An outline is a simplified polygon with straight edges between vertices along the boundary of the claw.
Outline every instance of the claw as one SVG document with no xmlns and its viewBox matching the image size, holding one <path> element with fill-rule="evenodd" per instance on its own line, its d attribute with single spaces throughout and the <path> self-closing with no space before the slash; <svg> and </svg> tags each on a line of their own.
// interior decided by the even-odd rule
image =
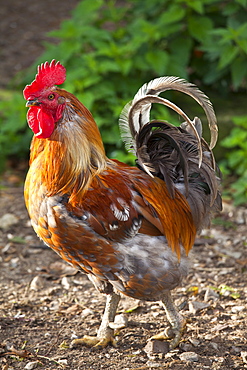
<svg viewBox="0 0 247 370">
<path fill-rule="evenodd" d="M 150 340 L 166 340 L 164 341 L 170 340 L 169 345 L 170 349 L 172 349 L 176 348 L 181 340 L 182 336 L 185 331 L 186 327 L 186 320 L 184 319 L 180 321 L 180 323 L 179 327 L 174 328 L 170 327 L 167 328 L 163 331 L 151 337 Z"/>
<path fill-rule="evenodd" d="M 115 347 L 116 347 L 116 341 L 113 336 L 114 336 L 114 329 L 110 328 L 109 323 L 114 322 L 114 320 L 118 304 L 121 296 L 115 293 L 107 294 L 106 304 L 104 313 L 100 327 L 98 331 L 97 336 L 90 336 L 86 335 L 78 339 L 74 339 L 71 343 L 70 347 L 73 348 L 77 346 L 84 345 L 90 347 L 95 350 L 105 348 L 109 343 Z"/>
<path fill-rule="evenodd" d="M 115 348 L 116 346 L 116 341 L 111 335 L 101 338 L 100 338 L 96 336 L 88 336 L 86 335 L 81 338 L 75 339 L 71 342 L 70 348 L 74 348 L 81 345 L 83 345 L 96 349 L 101 349 L 107 347 L 108 344 L 112 344 Z"/>
<path fill-rule="evenodd" d="M 166 341 L 171 339 L 175 337 L 175 335 L 174 331 L 170 328 L 166 328 L 165 330 L 151 337 L 150 340 L 159 340 L 163 341 L 164 340 Z"/>
<path fill-rule="evenodd" d="M 151 337 L 150 340 L 166 340 L 164 341 L 170 340 L 169 345 L 170 349 L 173 349 L 178 346 L 179 343 L 186 328 L 186 321 L 176 308 L 173 302 L 170 292 L 169 291 L 164 294 L 162 301 L 161 301 L 163 305 L 167 315 L 168 320 L 171 326 L 167 328 L 162 332 L 158 334 Z"/>
</svg>

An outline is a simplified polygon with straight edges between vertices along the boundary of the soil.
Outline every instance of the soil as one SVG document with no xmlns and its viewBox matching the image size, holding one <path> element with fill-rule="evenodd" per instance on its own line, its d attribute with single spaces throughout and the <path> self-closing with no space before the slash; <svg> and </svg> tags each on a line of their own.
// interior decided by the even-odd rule
<svg viewBox="0 0 247 370">
<path fill-rule="evenodd" d="M 174 291 L 175 302 L 182 307 L 181 313 L 187 320 L 187 330 L 178 348 L 168 353 L 165 345 L 150 345 L 149 338 L 167 326 L 166 315 L 158 302 L 141 302 L 124 296 L 119 306 L 119 318 L 126 319 L 125 327 L 116 330 L 117 347 L 108 347 L 99 351 L 93 351 L 86 347 L 70 348 L 70 343 L 73 338 L 87 334 L 95 334 L 100 323 L 104 307 L 105 297 L 95 290 L 87 277 L 64 263 L 56 254 L 41 243 L 32 230 L 23 199 L 23 168 L 13 171 L 9 171 L 1 178 L 0 236 L 0 364 L 4 370 L 23 369 L 107 369 L 111 370 L 146 369 L 172 369 L 176 370 L 199 369 L 247 369 L 247 287 L 247 211 L 243 208 L 235 208 L 230 204 L 225 203 L 223 212 L 216 220 L 210 230 L 205 230 L 197 239 L 191 255 L 191 268 L 188 277 L 183 281 L 182 286 Z M 0 69 L 1 87 L 5 86 L 17 71 L 32 64 L 42 50 L 42 43 L 46 38 L 45 33 L 58 26 L 61 20 L 69 16 L 70 11 L 78 1 L 63 2 L 56 0 L 45 2 L 35 0 L 22 2 L 17 0 L 1 4 L 0 13 L 3 19 L 0 24 L 1 38 L 1 64 Z"/>
<path fill-rule="evenodd" d="M 183 307 L 181 312 L 187 320 L 187 330 L 178 348 L 167 353 L 166 346 L 151 346 L 148 340 L 151 336 L 158 333 L 167 326 L 166 316 L 158 302 L 141 302 L 124 296 L 119 307 L 119 318 L 124 318 L 127 324 L 116 332 L 117 347 L 108 347 L 99 351 L 93 351 L 86 347 L 70 348 L 71 339 L 88 334 L 95 334 L 100 323 L 104 307 L 105 297 L 96 291 L 86 276 L 67 265 L 51 250 L 43 245 L 32 230 L 23 199 L 23 186 L 13 186 L 13 181 L 21 178 L 19 173 L 3 176 L 2 183 L 0 217 L 0 259 L 1 263 L 0 284 L 0 363 L 3 369 L 30 369 L 34 368 L 55 369 L 150 369 L 154 368 L 165 369 L 247 369 L 247 306 L 246 302 L 247 294 L 247 237 L 246 233 L 247 213 L 244 208 L 235 208 L 226 203 L 223 212 L 216 220 L 220 225 L 214 225 L 197 238 L 191 257 L 191 268 L 188 278 L 184 280 L 182 286 L 174 291 L 175 302 Z"/>
<path fill-rule="evenodd" d="M 0 56 L 1 60 L 0 65 L 0 88 L 6 87 L 15 74 L 33 64 L 36 58 L 40 56 L 44 49 L 44 42 L 53 40 L 47 36 L 48 31 L 58 28 L 62 20 L 70 17 L 71 11 L 80 0 L 71 0 L 67 1 L 51 0 L 47 1 L 29 0 L 22 1 L 18 0 L 12 0 L 10 1 L 1 1 L 0 8 Z"/>
</svg>

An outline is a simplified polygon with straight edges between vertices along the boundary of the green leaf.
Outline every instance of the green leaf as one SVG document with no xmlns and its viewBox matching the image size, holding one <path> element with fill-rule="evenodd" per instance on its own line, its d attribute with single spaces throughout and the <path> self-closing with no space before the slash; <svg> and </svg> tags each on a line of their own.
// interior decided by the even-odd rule
<svg viewBox="0 0 247 370">
<path fill-rule="evenodd" d="M 236 89 L 240 86 L 247 75 L 247 64 L 246 59 L 240 56 L 239 56 L 232 62 L 231 67 L 231 72 L 233 84 L 234 88 Z"/>
<path fill-rule="evenodd" d="M 162 25 L 163 26 L 168 25 L 172 23 L 177 22 L 183 18 L 185 14 L 185 8 L 184 8 L 181 6 L 176 4 L 172 4 L 169 8 L 165 9 L 164 10 L 160 15 L 158 22 L 158 24 Z"/>
<path fill-rule="evenodd" d="M 167 68 L 169 61 L 169 56 L 167 52 L 158 49 L 156 50 L 148 51 L 146 55 L 146 59 L 150 66 L 155 72 L 158 75 L 162 75 L 166 73 Z"/>
<path fill-rule="evenodd" d="M 171 54 L 169 64 L 169 74 L 176 75 L 182 77 L 187 78 L 187 73 L 186 69 L 188 65 L 191 54 L 193 43 L 192 39 L 184 35 L 184 37 L 183 38 L 179 37 L 175 38 L 171 44 L 170 46 L 170 50 Z"/>
<path fill-rule="evenodd" d="M 97 19 L 99 14 L 98 12 L 104 4 L 104 0 L 93 0 L 95 1 L 89 0 L 82 0 L 84 1 L 80 1 L 76 7 L 72 12 L 74 23 L 78 23 L 79 22 L 85 24 L 90 24 Z"/>
<path fill-rule="evenodd" d="M 236 125 L 242 127 L 246 130 L 247 130 L 247 116 L 235 116 L 237 117 L 233 117 L 233 121 L 235 124 Z"/>
<path fill-rule="evenodd" d="M 204 12 L 204 10 L 203 1 L 199 0 L 186 0 L 187 5 L 193 9 L 198 13 L 203 14 Z"/>
<path fill-rule="evenodd" d="M 197 40 L 202 42 L 206 42 L 206 39 L 211 38 L 210 33 L 208 33 L 212 30 L 213 26 L 213 23 L 211 19 L 207 17 L 204 17 L 196 15 L 191 15 L 188 19 L 188 26 L 190 34 Z"/>
<path fill-rule="evenodd" d="M 244 7 L 246 7 L 247 5 L 247 0 L 235 0 L 235 1 Z"/>
<path fill-rule="evenodd" d="M 119 72 L 122 71 L 123 75 L 126 76 L 127 76 L 131 69 L 133 65 L 133 63 L 132 59 L 119 59 L 116 66 Z"/>
<path fill-rule="evenodd" d="M 240 7 L 238 3 L 236 2 L 238 1 L 232 1 L 230 2 L 225 4 L 225 5 L 222 10 L 222 14 L 227 17 L 228 16 L 230 16 L 234 14 L 238 11 Z"/>
<path fill-rule="evenodd" d="M 234 45 L 229 44 L 224 47 L 219 60 L 218 67 L 219 69 L 223 69 L 224 68 L 232 62 L 237 55 L 238 53 L 238 48 Z"/>
</svg>

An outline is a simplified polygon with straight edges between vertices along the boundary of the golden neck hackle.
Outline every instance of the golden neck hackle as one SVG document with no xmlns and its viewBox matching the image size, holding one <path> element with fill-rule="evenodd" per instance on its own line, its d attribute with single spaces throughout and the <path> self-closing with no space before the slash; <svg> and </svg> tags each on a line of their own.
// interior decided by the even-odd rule
<svg viewBox="0 0 247 370">
<path fill-rule="evenodd" d="M 106 168 L 107 158 L 105 154 L 103 143 L 97 126 L 90 112 L 72 95 L 61 89 L 57 89 L 65 99 L 66 103 L 62 119 L 57 124 L 55 131 L 49 139 L 39 139 L 34 137 L 31 148 L 31 152 L 30 163 L 37 159 L 36 164 L 41 172 L 41 181 L 45 186 L 49 196 L 57 194 L 68 194 L 72 200 L 78 194 L 82 195 L 88 188 L 94 176 L 101 172 Z"/>
</svg>

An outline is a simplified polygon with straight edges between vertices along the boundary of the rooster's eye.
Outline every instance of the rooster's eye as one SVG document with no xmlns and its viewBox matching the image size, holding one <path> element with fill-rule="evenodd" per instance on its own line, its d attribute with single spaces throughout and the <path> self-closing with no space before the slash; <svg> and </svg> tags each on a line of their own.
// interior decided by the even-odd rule
<svg viewBox="0 0 247 370">
<path fill-rule="evenodd" d="M 55 98 L 55 94 L 50 94 L 48 97 L 49 100 L 53 100 Z"/>
</svg>

